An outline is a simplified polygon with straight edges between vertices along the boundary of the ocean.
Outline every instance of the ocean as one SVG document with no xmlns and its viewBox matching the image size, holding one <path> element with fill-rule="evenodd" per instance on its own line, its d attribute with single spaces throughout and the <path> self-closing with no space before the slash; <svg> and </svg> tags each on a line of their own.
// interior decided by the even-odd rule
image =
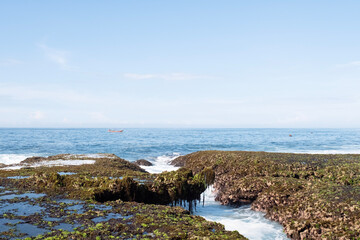
<svg viewBox="0 0 360 240">
<path fill-rule="evenodd" d="M 168 164 L 170 160 L 182 155 L 197 151 L 206 150 L 253 151 L 308 153 L 360 153 L 360 129 L 229 129 L 167 129 L 129 128 L 120 133 L 111 133 L 106 129 L 96 128 L 63 129 L 1 128 L 0 133 L 0 162 L 7 165 L 19 162 L 30 156 L 48 156 L 63 153 L 82 154 L 105 153 L 113 153 L 120 157 L 130 161 L 141 159 L 146 159 L 153 162 L 155 166 L 146 168 L 148 171 L 156 173 L 162 171 L 176 169 Z M 260 213 L 252 211 L 248 205 L 238 208 L 223 206 L 214 201 L 214 194 L 209 190 L 205 193 L 207 201 L 204 208 L 198 207 L 195 213 L 213 221 L 222 222 L 228 230 L 237 230 L 242 234 L 250 239 L 287 239 L 283 233 L 281 225 L 268 220 Z"/>
<path fill-rule="evenodd" d="M 74 129 L 36 129 L 26 128 L 22 129 L 0 128 L 0 163 L 17 162 L 25 156 L 44 156 L 63 153 L 83 154 L 88 153 L 113 153 L 124 159 L 131 161 L 143 158 L 154 162 L 160 156 L 182 155 L 201 150 L 234 150 L 280 152 L 313 153 L 360 153 L 360 129 L 156 129 L 146 129 L 136 128 L 126 129 L 121 133 L 110 133 L 105 129 L 94 128 Z"/>
</svg>

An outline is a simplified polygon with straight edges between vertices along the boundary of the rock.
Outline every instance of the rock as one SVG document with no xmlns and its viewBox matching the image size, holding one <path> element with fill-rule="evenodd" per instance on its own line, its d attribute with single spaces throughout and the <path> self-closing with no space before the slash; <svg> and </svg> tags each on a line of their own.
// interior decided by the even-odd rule
<svg viewBox="0 0 360 240">
<path fill-rule="evenodd" d="M 358 239 L 360 235 L 358 230 L 360 225 L 360 208 L 353 206 L 360 201 L 360 154 L 301 154 L 254 152 L 245 152 L 203 151 L 189 154 L 175 159 L 172 164 L 186 167 L 197 173 L 206 168 L 212 168 L 215 172 L 215 180 L 214 187 L 217 191 L 216 200 L 225 205 L 240 205 L 244 202 L 252 203 L 252 209 L 266 213 L 267 218 L 280 222 L 284 227 L 285 232 L 292 239 Z"/>
<path fill-rule="evenodd" d="M 153 166 L 153 164 L 149 161 L 144 159 L 140 159 L 133 162 L 133 163 L 140 166 Z"/>
<path fill-rule="evenodd" d="M 21 161 L 21 164 L 26 163 L 34 163 L 44 161 L 48 160 L 47 159 L 46 157 L 40 157 L 34 156 L 36 157 L 31 157 L 24 159 L 26 160 Z"/>
<path fill-rule="evenodd" d="M 177 167 L 184 167 L 187 159 L 185 156 L 181 156 L 179 157 L 178 157 L 171 161 L 171 165 L 173 165 Z"/>
</svg>

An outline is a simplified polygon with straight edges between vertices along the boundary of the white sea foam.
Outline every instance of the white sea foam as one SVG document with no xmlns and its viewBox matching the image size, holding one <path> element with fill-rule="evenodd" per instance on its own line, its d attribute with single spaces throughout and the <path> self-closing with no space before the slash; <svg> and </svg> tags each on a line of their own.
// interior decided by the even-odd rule
<svg viewBox="0 0 360 240">
<path fill-rule="evenodd" d="M 2 168 L 4 170 L 11 170 L 20 169 L 26 167 L 39 167 L 43 166 L 47 167 L 58 166 L 73 166 L 87 164 L 93 164 L 97 161 L 93 160 L 66 160 L 61 159 L 57 160 L 49 161 L 44 161 L 38 162 L 31 164 L 22 164 L 14 165 Z"/>
<path fill-rule="evenodd" d="M 29 157 L 33 156 L 34 155 L 26 154 L 0 154 L 0 165 L 1 163 L 6 165 L 17 164 Z"/>
<path fill-rule="evenodd" d="M 250 205 L 240 206 L 242 207 L 237 208 L 226 206 L 221 205 L 215 201 L 215 194 L 212 187 L 210 187 L 203 193 L 205 196 L 205 203 L 204 208 L 202 205 L 197 207 L 195 213 L 197 215 L 199 215 L 210 221 L 215 221 L 223 224 L 226 230 L 237 230 L 238 232 L 251 240 L 283 240 L 288 239 L 286 235 L 283 231 L 283 227 L 279 224 L 273 221 L 271 221 L 265 218 L 263 213 L 251 210 Z"/>
<path fill-rule="evenodd" d="M 99 158 L 115 158 L 117 157 L 112 155 L 112 154 L 101 153 L 97 153 L 95 154 L 71 154 L 66 156 L 65 155 L 66 159 L 75 158 L 81 159 L 92 158 L 96 159 Z"/>
<path fill-rule="evenodd" d="M 95 163 L 95 160 L 68 160 L 59 159 L 59 160 L 47 161 L 37 162 L 30 166 L 34 167 L 47 166 L 49 167 L 54 166 L 61 166 L 76 165 L 93 164 Z"/>
<path fill-rule="evenodd" d="M 156 158 L 152 161 L 153 165 L 154 166 L 140 166 L 143 168 L 147 171 L 151 173 L 160 173 L 164 171 L 173 171 L 179 169 L 179 167 L 177 167 L 170 165 L 170 162 L 176 158 L 180 156 L 180 154 L 175 152 L 171 155 L 166 155 L 160 156 Z"/>
<path fill-rule="evenodd" d="M 63 159 L 51 161 L 44 161 L 31 164 L 21 164 L 19 163 L 27 158 L 32 157 L 40 154 L 0 154 L 0 164 L 8 165 L 9 166 L 0 169 L 7 170 L 13 170 L 20 169 L 24 167 L 34 167 L 47 166 L 51 167 L 51 166 L 74 165 L 91 164 L 95 163 L 95 160 L 91 160 L 89 159 L 106 158 L 116 158 L 110 154 L 100 153 L 95 154 L 75 154 L 65 155 Z"/>
</svg>

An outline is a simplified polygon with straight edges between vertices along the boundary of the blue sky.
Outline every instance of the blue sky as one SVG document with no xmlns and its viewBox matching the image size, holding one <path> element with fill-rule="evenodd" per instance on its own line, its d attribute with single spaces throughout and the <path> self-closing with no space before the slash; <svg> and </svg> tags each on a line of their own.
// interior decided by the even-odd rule
<svg viewBox="0 0 360 240">
<path fill-rule="evenodd" d="M 116 128 L 139 127 L 360 127 L 360 1 L 159 1 L 9 1 L 0 1 L 0 127 L 107 127 Z"/>
</svg>

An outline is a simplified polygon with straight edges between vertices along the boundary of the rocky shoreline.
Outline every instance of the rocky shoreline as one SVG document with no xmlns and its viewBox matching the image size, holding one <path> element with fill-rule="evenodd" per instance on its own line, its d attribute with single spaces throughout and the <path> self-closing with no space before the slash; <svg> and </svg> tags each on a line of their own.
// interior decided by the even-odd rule
<svg viewBox="0 0 360 240">
<path fill-rule="evenodd" d="M 202 151 L 179 157 L 172 162 L 175 165 L 192 169 L 195 173 L 201 171 L 205 168 L 211 167 L 215 172 L 215 180 L 214 187 L 218 192 L 217 200 L 226 205 L 240 205 L 244 203 L 251 203 L 252 209 L 265 212 L 268 218 L 279 222 L 284 226 L 284 230 L 291 239 L 360 239 L 360 155 L 352 154 L 299 154 L 281 153 L 247 152 Z"/>
<path fill-rule="evenodd" d="M 26 239 L 174 239 L 246 239 L 236 231 L 225 231 L 224 226 L 218 223 L 206 221 L 203 217 L 191 215 L 191 209 L 200 199 L 200 194 L 214 181 L 215 173 L 211 168 L 205 168 L 195 174 L 190 169 L 182 168 L 176 171 L 153 174 L 148 173 L 137 165 L 111 154 L 85 155 L 62 154 L 48 157 L 35 157 L 29 158 L 17 165 L 0 168 L 0 239 L 14 239 L 26 237 Z M 168 205 L 184 205 L 186 202 L 189 211 L 179 207 L 172 207 Z"/>
</svg>

